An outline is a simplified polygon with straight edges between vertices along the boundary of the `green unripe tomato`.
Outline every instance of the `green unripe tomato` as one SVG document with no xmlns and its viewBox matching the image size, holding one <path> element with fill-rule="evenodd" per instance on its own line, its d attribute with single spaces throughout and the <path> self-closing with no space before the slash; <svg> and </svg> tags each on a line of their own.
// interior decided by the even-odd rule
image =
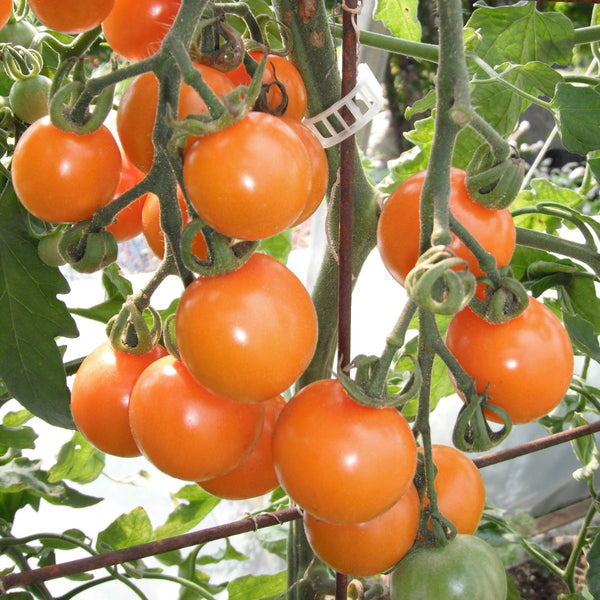
<svg viewBox="0 0 600 600">
<path fill-rule="evenodd" d="M 15 116 L 27 123 L 32 123 L 38 119 L 48 114 L 48 105 L 50 88 L 52 83 L 50 79 L 43 75 L 36 75 L 15 82 L 12 86 L 9 93 L 9 102 Z"/>
<path fill-rule="evenodd" d="M 0 43 L 9 43 L 15 46 L 21 46 L 28 48 L 37 33 L 36 27 L 31 23 L 24 20 L 7 23 L 0 31 Z"/>
<path fill-rule="evenodd" d="M 492 547 L 481 539 L 474 536 L 459 534 L 445 546 L 422 548 L 410 553 L 400 562 L 391 575 L 391 600 L 506 600 L 507 592 L 507 582 L 505 570 L 501 559 Z"/>
</svg>

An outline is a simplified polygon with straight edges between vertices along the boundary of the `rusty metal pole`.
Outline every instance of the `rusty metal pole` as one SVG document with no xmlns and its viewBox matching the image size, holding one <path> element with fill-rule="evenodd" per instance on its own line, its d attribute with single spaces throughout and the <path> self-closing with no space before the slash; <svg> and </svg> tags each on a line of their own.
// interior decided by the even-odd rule
<svg viewBox="0 0 600 600">
<path fill-rule="evenodd" d="M 338 322 L 338 363 L 340 369 L 345 369 L 349 364 L 351 357 L 351 309 L 353 278 L 352 262 L 353 248 L 353 218 L 355 143 L 354 135 L 340 141 L 340 192 L 339 215 L 339 271 Z M 344 0 L 342 4 L 343 8 L 342 71 L 342 87 L 341 92 L 343 97 L 350 93 L 357 84 L 358 48 L 357 23 L 358 0 Z M 335 600 L 347 600 L 347 576 L 336 572 Z M 344 105 L 341 110 L 342 117 L 349 126 L 355 118 Z"/>
<path fill-rule="evenodd" d="M 352 266 L 353 220 L 355 140 L 353 135 L 340 142 L 340 189 L 339 216 L 339 286 L 338 309 L 338 361 L 341 368 L 345 368 L 350 361 L 351 317 L 351 298 L 353 281 Z M 357 84 L 357 67 L 358 41 L 356 19 L 358 8 L 358 0 L 346 0 L 343 4 L 342 76 L 342 96 L 349 94 Z M 341 114 L 346 123 L 352 124 L 354 117 L 348 108 L 342 107 Z"/>
</svg>

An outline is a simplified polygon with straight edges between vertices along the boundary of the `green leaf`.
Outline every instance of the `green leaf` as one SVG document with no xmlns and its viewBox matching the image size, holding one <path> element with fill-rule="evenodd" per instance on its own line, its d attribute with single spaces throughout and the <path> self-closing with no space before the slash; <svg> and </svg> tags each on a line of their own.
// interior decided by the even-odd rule
<svg viewBox="0 0 600 600">
<path fill-rule="evenodd" d="M 279 234 L 261 241 L 259 245 L 258 251 L 268 255 L 286 265 L 289 254 L 292 249 L 292 234 L 291 230 L 287 230 Z"/>
<path fill-rule="evenodd" d="M 406 108 L 405 113 L 405 118 L 409 119 L 421 113 L 427 112 L 435 108 L 436 103 L 437 99 L 437 93 L 435 88 L 429 90 L 424 97 L 418 100 L 411 106 Z"/>
<path fill-rule="evenodd" d="M 35 446 L 35 441 L 38 436 L 32 428 L 28 427 L 11 428 L 0 424 L 0 447 L 21 449 L 33 449 Z"/>
<path fill-rule="evenodd" d="M 515 581 L 507 574 L 507 593 L 506 600 L 521 600 L 521 595 L 520 597 Z"/>
<path fill-rule="evenodd" d="M 595 333 L 600 335 L 600 300 L 596 294 L 595 284 L 591 279 L 579 277 L 572 277 L 568 283 L 563 287 L 563 291 L 568 295 L 568 304 L 569 312 L 579 316 L 592 324 Z"/>
<path fill-rule="evenodd" d="M 448 397 L 454 394 L 455 390 L 448 375 L 447 369 L 443 362 L 437 356 L 434 361 L 431 378 L 430 410 L 434 410 L 441 399 Z M 404 417 L 411 421 L 416 417 L 418 408 L 418 398 L 414 398 L 407 403 L 402 409 L 402 413 Z M 406 358 L 406 366 L 412 364 Z M 403 366 L 400 362 L 398 366 Z M 392 389 L 389 393 L 393 393 Z"/>
<path fill-rule="evenodd" d="M 532 208 L 540 202 L 551 202 L 563 205 L 567 207 L 576 207 L 582 202 L 579 194 L 571 189 L 563 188 L 546 179 L 537 178 L 531 180 L 529 189 L 520 192 L 511 206 L 511 210 L 516 211 L 517 209 Z M 549 233 L 556 233 L 562 225 L 562 221 L 556 217 L 534 212 L 515 216 L 514 221 L 517 226 Z"/>
<path fill-rule="evenodd" d="M 389 162 L 388 167 L 391 173 L 382 180 L 378 187 L 382 193 L 392 193 L 400 184 L 411 176 L 427 168 L 432 145 L 434 126 L 434 120 L 431 116 L 415 122 L 415 129 L 405 134 L 406 139 L 414 145 L 414 147 L 404 152 L 396 159 Z"/>
<path fill-rule="evenodd" d="M 590 87 L 563 82 L 557 85 L 556 94 L 552 102 L 552 107 L 556 110 L 555 117 L 563 145 L 571 152 L 583 155 L 600 148 L 600 92 Z"/>
<path fill-rule="evenodd" d="M 421 26 L 418 19 L 418 0 L 378 0 L 376 8 L 373 15 L 374 19 L 383 21 L 385 25 L 395 37 L 418 42 L 421 40 Z"/>
<path fill-rule="evenodd" d="M 72 314 L 100 322 L 106 323 L 119 312 L 127 297 L 133 293 L 133 288 L 131 282 L 122 276 L 118 265 L 114 263 L 102 271 L 102 282 L 105 292 L 105 301 L 88 308 L 69 308 Z"/>
<path fill-rule="evenodd" d="M 588 154 L 587 159 L 587 163 L 596 181 L 600 181 L 600 151 L 593 151 Z M 600 11 L 597 12 L 600 14 Z"/>
<path fill-rule="evenodd" d="M 137 507 L 130 512 L 120 516 L 114 521 L 104 530 L 98 534 L 96 545 L 98 550 L 102 552 L 103 546 L 107 546 L 114 550 L 122 549 L 132 546 L 150 542 L 154 539 L 152 526 L 149 518 L 145 510 L 141 507 Z"/>
<path fill-rule="evenodd" d="M 177 506 L 173 512 L 171 512 L 167 520 L 162 526 L 158 527 L 154 533 L 154 539 L 161 539 L 178 535 L 187 532 L 199 523 L 219 504 L 220 500 L 204 491 L 199 486 L 191 484 L 185 486 L 176 492 L 173 497 L 177 502 Z"/>
<path fill-rule="evenodd" d="M 72 529 L 64 531 L 62 538 L 44 538 L 43 541 L 45 547 L 62 550 L 68 550 L 78 546 L 77 542 L 82 543 L 86 542 L 88 538 L 84 533 L 77 529 Z"/>
<path fill-rule="evenodd" d="M 584 465 L 588 463 L 592 460 L 596 446 L 594 439 L 592 435 L 587 435 L 570 441 L 578 461 Z M 588 422 L 580 415 L 574 415 L 572 422 L 573 427 L 583 426 L 588 425 Z"/>
<path fill-rule="evenodd" d="M 542 12 L 537 10 L 535 3 L 524 0 L 511 6 L 489 7 L 483 6 L 475 9 L 466 25 L 479 32 L 479 37 L 476 53 L 492 67 L 506 62 L 518 65 L 523 65 L 532 61 L 538 61 L 548 64 L 566 65 L 571 63 L 574 38 L 574 26 L 569 18 L 557 12 Z"/>
<path fill-rule="evenodd" d="M 586 556 L 588 567 L 586 574 L 586 581 L 590 592 L 595 600 L 596 599 L 600 598 L 600 536 L 596 536 Z"/>
<path fill-rule="evenodd" d="M 92 482 L 99 476 L 105 465 L 104 454 L 88 443 L 79 432 L 76 432 L 69 442 L 65 443 L 61 448 L 58 455 L 56 464 L 49 470 L 49 481 L 56 482 L 66 479 L 80 484 L 84 484 Z"/>
<path fill-rule="evenodd" d="M 563 321 L 566 329 L 574 345 L 581 351 L 595 360 L 600 363 L 600 347 L 597 336 L 595 334 L 593 325 L 585 319 L 577 315 L 566 313 L 563 316 Z"/>
<path fill-rule="evenodd" d="M 262 548 L 275 555 L 285 560 L 287 553 L 287 544 L 289 527 L 286 525 L 280 525 L 257 530 L 255 533 L 255 537 Z"/>
<path fill-rule="evenodd" d="M 284 571 L 275 575 L 264 575 L 258 576 L 248 575 L 234 580 L 227 585 L 228 600 L 274 600 L 284 594 L 287 587 L 287 573 Z"/>
<path fill-rule="evenodd" d="M 14 428 L 19 427 L 34 417 L 29 411 L 23 409 L 18 411 L 12 411 L 5 414 L 2 421 L 5 426 Z"/>
<path fill-rule="evenodd" d="M 230 541 L 226 537 L 226 545 L 222 548 L 211 555 L 206 554 L 201 556 L 197 561 L 197 565 L 203 565 L 214 564 L 229 560 L 241 562 L 248 560 L 248 557 L 234 548 Z"/>
<path fill-rule="evenodd" d="M 30 235 L 27 225 L 27 216 L 10 186 L 6 186 L 0 197 L 0 346 L 2 350 L 2 359 L 0 363 L 0 376 L 13 396 L 27 409 L 52 425 L 74 429 L 70 408 L 70 397 L 60 351 L 54 339 L 59 336 L 74 337 L 78 335 L 76 325 L 63 302 L 57 300 L 56 295 L 69 292 L 69 286 L 59 270 L 43 263 L 37 253 L 37 241 Z"/>
<path fill-rule="evenodd" d="M 102 270 L 102 282 L 106 295 L 106 299 L 114 298 L 123 301 L 125 301 L 127 297 L 133 293 L 133 288 L 131 282 L 121 274 L 118 264 L 114 263 Z"/>
<path fill-rule="evenodd" d="M 494 81 L 487 83 L 479 83 L 475 81 L 471 95 L 471 101 L 477 112 L 481 116 L 501 135 L 507 136 L 515 130 L 521 115 L 531 102 L 513 91 L 500 81 Z M 552 97 L 557 84 L 562 80 L 562 76 L 549 66 L 540 62 L 534 61 L 526 64 L 503 63 L 495 69 L 504 80 L 522 90 L 536 97 L 542 95 Z M 471 131 L 467 128 L 462 135 L 472 135 Z"/>
<path fill-rule="evenodd" d="M 65 505 L 77 508 L 91 506 L 101 501 L 102 499 L 83 494 L 69 487 L 63 482 L 49 482 L 47 473 L 40 468 L 41 461 L 33 461 L 21 457 L 0 466 L 0 494 L 17 494 L 25 491 L 30 496 L 43 499 L 48 502 L 55 505 Z M 23 498 L 25 503 L 32 504 L 31 498 Z"/>
<path fill-rule="evenodd" d="M 559 260 L 555 256 L 542 250 L 530 248 L 522 246 L 516 246 L 510 265 L 513 275 L 516 279 L 521 280 L 524 278 L 531 264 L 537 262 L 549 262 L 553 260 Z"/>
</svg>

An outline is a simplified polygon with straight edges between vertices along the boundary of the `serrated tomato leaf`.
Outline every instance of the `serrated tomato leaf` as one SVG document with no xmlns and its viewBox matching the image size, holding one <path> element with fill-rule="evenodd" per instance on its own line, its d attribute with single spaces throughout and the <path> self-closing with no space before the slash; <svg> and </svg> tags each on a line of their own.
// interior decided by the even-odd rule
<svg viewBox="0 0 600 600">
<path fill-rule="evenodd" d="M 590 87 L 563 82 L 557 85 L 556 94 L 551 104 L 556 111 L 555 118 L 564 147 L 571 152 L 584 155 L 592 151 L 600 149 L 600 92 Z"/>
<path fill-rule="evenodd" d="M 394 36 L 400 38 L 417 42 L 421 41 L 421 26 L 418 19 L 418 0 L 378 0 L 376 8 L 374 12 L 374 18 L 382 21 Z"/>
<path fill-rule="evenodd" d="M 574 26 L 569 18 L 559 12 L 540 12 L 533 2 L 519 2 L 509 6 L 490 7 L 482 6 L 474 11 L 466 25 L 479 33 L 479 42 L 476 49 L 477 54 L 490 65 L 494 66 L 506 62 L 522 64 L 538 60 L 545 63 L 565 65 L 571 62 L 574 42 Z"/>
<path fill-rule="evenodd" d="M 12 395 L 27 409 L 50 424 L 66 428 L 74 428 L 70 407 L 70 397 L 60 351 L 56 343 L 56 337 L 76 337 L 78 333 L 76 324 L 63 303 L 55 296 L 69 292 L 68 283 L 57 268 L 51 267 L 42 262 L 37 253 L 37 241 L 28 233 L 26 212 L 17 199 L 11 185 L 7 183 L 0 197 L 0 346 L 2 353 L 0 364 L 0 377 Z"/>
</svg>

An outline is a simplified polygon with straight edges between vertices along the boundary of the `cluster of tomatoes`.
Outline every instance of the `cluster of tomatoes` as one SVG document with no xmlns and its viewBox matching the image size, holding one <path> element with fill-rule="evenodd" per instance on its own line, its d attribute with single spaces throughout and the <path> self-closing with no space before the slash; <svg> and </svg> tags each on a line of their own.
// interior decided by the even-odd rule
<svg viewBox="0 0 600 600">
<path fill-rule="evenodd" d="M 236 499 L 266 494 L 278 485 L 271 456 L 271 439 L 275 421 L 284 404 L 281 394 L 291 387 L 308 365 L 315 350 L 318 331 L 316 313 L 308 292 L 292 272 L 272 257 L 256 253 L 235 271 L 211 277 L 199 277 L 183 292 L 176 314 L 176 339 L 179 357 L 172 356 L 160 345 L 142 356 L 120 352 L 106 342 L 85 358 L 72 383 L 71 408 L 75 424 L 90 443 L 108 454 L 124 457 L 145 455 L 156 467 L 175 478 L 198 482 L 214 495 Z M 183 192 L 205 223 L 232 239 L 255 240 L 271 237 L 307 219 L 323 200 L 329 178 L 326 154 L 315 136 L 301 123 L 307 104 L 306 89 L 297 69 L 282 56 L 269 56 L 263 79 L 268 104 L 281 116 L 255 111 L 220 132 L 188 140 L 184 155 L 184 190 L 180 190 L 179 205 L 185 221 L 188 217 Z M 158 104 L 158 80 L 150 71 L 133 79 L 120 100 L 116 115 L 117 137 L 103 124 L 93 133 L 76 134 L 56 127 L 47 116 L 34 121 L 17 141 L 11 169 L 14 188 L 22 204 L 37 218 L 56 224 L 75 224 L 92 218 L 95 212 L 140 182 L 152 167 L 155 151 L 152 138 Z M 139 28 L 146 37 L 133 48 L 136 32 L 126 28 L 126 21 L 144 21 L 124 0 L 94 3 L 95 11 L 78 11 L 59 3 L 40 0 L 29 5 L 42 24 L 60 32 L 77 33 L 102 24 L 103 33 L 115 52 L 133 62 L 155 53 L 179 7 L 179 1 L 146 3 L 154 26 Z M 108 228 L 119 242 L 143 233 L 156 255 L 164 255 L 159 198 L 150 192 L 127 206 Z M 201 63 L 194 66 L 218 99 L 252 80 L 243 66 L 228 75 Z M 199 93 L 183 83 L 179 101 L 179 118 L 208 111 Z M 201 233 L 191 251 L 206 259 L 207 245 Z M 114 28 L 119 20 L 129 45 L 123 44 Z M 273 189 L 286 189 L 284 197 L 273 194 Z"/>
<path fill-rule="evenodd" d="M 428 506 L 427 496 L 422 499 L 414 483 L 419 454 L 412 431 L 403 416 L 394 408 L 369 408 L 356 403 L 337 380 L 322 380 L 308 385 L 297 393 L 285 406 L 277 422 L 273 438 L 273 459 L 280 484 L 294 502 L 304 510 L 303 521 L 308 540 L 316 555 L 324 562 L 339 572 L 362 577 L 372 576 L 389 570 L 405 556 L 414 544 L 422 516 L 422 504 Z M 461 534 L 472 535 L 478 527 L 485 503 L 485 489 L 480 473 L 471 460 L 453 447 L 434 444 L 432 452 L 437 471 L 435 485 L 439 510 Z"/>
<path fill-rule="evenodd" d="M 574 361 L 571 341 L 561 321 L 549 308 L 531 296 L 527 307 L 521 315 L 504 323 L 490 323 L 467 307 L 452 318 L 446 336 L 446 345 L 468 375 L 474 380 L 477 394 L 486 393 L 488 403 L 505 411 L 514 425 L 532 422 L 550 413 L 563 399 L 571 383 Z M 391 195 L 383 207 L 378 224 L 378 248 L 383 261 L 391 275 L 403 286 L 408 274 L 417 262 L 419 254 L 419 201 L 426 172 L 421 172 L 404 181 Z M 507 209 L 490 209 L 479 205 L 470 197 L 465 184 L 465 172 L 454 168 L 451 173 L 451 188 L 450 207 L 454 216 L 495 260 L 499 269 L 509 264 L 515 248 L 516 230 L 511 214 Z M 474 255 L 457 236 L 453 235 L 450 247 L 454 254 L 465 261 L 466 267 L 477 277 L 485 277 Z M 489 420 L 498 421 L 498 415 L 488 410 L 485 414 Z"/>
</svg>

